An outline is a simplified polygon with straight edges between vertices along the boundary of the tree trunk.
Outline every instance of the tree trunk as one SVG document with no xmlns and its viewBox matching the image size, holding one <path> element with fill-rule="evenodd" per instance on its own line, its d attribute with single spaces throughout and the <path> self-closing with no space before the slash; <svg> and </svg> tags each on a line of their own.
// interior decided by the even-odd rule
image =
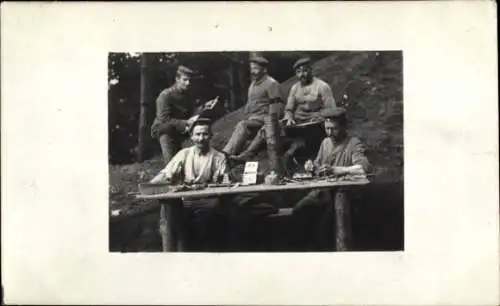
<svg viewBox="0 0 500 306">
<path fill-rule="evenodd" d="M 247 100 L 248 90 L 249 84 L 248 71 L 247 66 L 248 68 L 248 62 L 244 60 L 244 63 L 239 65 L 238 68 L 238 80 L 239 84 L 238 101 L 236 108 L 239 108 L 246 104 Z"/>
<path fill-rule="evenodd" d="M 229 65 L 229 66 L 226 72 L 228 78 L 229 92 L 229 102 L 231 109 L 235 110 L 236 105 L 236 101 L 235 90 L 236 90 L 235 85 L 236 85 L 234 71 L 234 63 L 230 60 Z"/>
<path fill-rule="evenodd" d="M 142 53 L 140 59 L 140 72 L 141 76 L 140 80 L 140 105 L 139 126 L 138 141 L 137 154 L 137 158 L 139 162 L 143 162 L 146 158 L 147 149 L 150 142 L 149 124 L 148 120 L 149 116 L 150 100 L 150 94 L 151 96 L 149 82 L 148 60 L 149 55 L 145 53 Z"/>
</svg>

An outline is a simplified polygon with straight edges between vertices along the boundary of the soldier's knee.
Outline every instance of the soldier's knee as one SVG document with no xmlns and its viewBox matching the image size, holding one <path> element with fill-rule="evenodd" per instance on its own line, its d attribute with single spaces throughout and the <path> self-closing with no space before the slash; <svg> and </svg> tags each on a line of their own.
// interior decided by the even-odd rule
<svg viewBox="0 0 500 306">
<path fill-rule="evenodd" d="M 166 135 L 172 135 L 176 133 L 177 132 L 175 126 L 171 123 L 168 122 L 164 124 L 162 129 L 162 133 Z"/>
<path fill-rule="evenodd" d="M 239 122 L 238 123 L 235 128 L 235 130 L 246 130 L 248 127 L 248 122 L 244 120 L 243 120 Z"/>
</svg>

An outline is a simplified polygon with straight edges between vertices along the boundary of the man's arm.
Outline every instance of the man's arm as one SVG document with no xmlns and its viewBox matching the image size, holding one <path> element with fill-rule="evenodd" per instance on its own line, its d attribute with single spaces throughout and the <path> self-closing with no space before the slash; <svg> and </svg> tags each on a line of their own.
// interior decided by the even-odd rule
<svg viewBox="0 0 500 306">
<path fill-rule="evenodd" d="M 360 165 L 352 165 L 354 166 L 337 167 L 333 167 L 333 172 L 336 174 L 346 174 L 359 175 L 366 174 L 363 167 Z"/>
<path fill-rule="evenodd" d="M 293 118 L 293 113 L 295 109 L 295 102 L 296 104 L 295 98 L 297 85 L 295 83 L 290 90 L 285 108 L 285 115 L 289 117 L 289 118 Z"/>
<path fill-rule="evenodd" d="M 339 174 L 362 174 L 371 173 L 373 169 L 371 164 L 365 154 L 365 149 L 361 142 L 357 138 L 354 142 L 352 149 L 352 161 L 353 165 L 346 167 L 334 167 L 334 171 Z"/>
<path fill-rule="evenodd" d="M 156 176 L 149 182 L 154 183 L 161 183 L 170 181 L 179 174 L 183 170 L 185 159 L 185 150 L 181 150 L 172 158 L 165 168 L 160 171 L 157 176 Z"/>
<path fill-rule="evenodd" d="M 336 104 L 332 91 L 330 87 L 327 83 L 324 83 L 319 89 L 324 105 L 325 108 L 336 108 Z"/>
<path fill-rule="evenodd" d="M 279 83 L 275 81 L 271 81 L 267 89 L 268 97 L 271 104 L 274 103 L 280 103 L 282 102 L 282 98 L 281 93 L 279 87 Z"/>
<path fill-rule="evenodd" d="M 320 166 L 322 166 L 324 157 L 324 151 L 323 153 L 325 146 L 325 140 L 323 140 L 321 144 L 316 157 L 313 162 L 314 167 L 317 169 L 319 169 Z"/>
<path fill-rule="evenodd" d="M 162 129 L 164 129 L 166 124 L 174 126 L 176 130 L 182 132 L 186 130 L 187 120 L 172 118 L 173 110 L 171 98 L 168 94 L 163 92 L 158 97 L 156 103 L 157 110 L 156 115 L 160 120 L 162 124 Z"/>
<path fill-rule="evenodd" d="M 321 144 L 317 154 L 314 160 L 307 160 L 306 164 L 304 166 L 305 170 L 308 171 L 313 171 L 317 174 L 323 170 L 326 166 L 322 163 L 324 162 L 325 141 L 323 140 Z"/>
</svg>

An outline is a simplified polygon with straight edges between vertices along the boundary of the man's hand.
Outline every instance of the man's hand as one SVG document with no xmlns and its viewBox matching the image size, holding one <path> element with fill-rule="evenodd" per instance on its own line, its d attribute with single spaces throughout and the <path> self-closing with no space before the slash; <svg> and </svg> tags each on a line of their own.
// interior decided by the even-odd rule
<svg viewBox="0 0 500 306">
<path fill-rule="evenodd" d="M 312 160 L 307 160 L 305 164 L 304 163 L 304 167 L 305 171 L 309 172 L 313 172 L 314 170 L 314 165 Z"/>
<path fill-rule="evenodd" d="M 296 123 L 294 117 L 293 119 L 293 115 L 291 113 L 287 112 L 284 117 L 285 122 L 286 126 L 290 126 L 295 124 Z"/>
<path fill-rule="evenodd" d="M 187 121 L 187 125 L 191 126 L 194 122 L 198 119 L 199 115 L 197 115 L 190 117 Z"/>
<path fill-rule="evenodd" d="M 332 167 L 331 170 L 333 175 L 342 175 L 347 173 L 344 168 L 345 167 Z"/>
<path fill-rule="evenodd" d="M 332 169 L 334 169 L 329 165 L 323 165 L 319 167 L 318 172 L 317 170 L 318 175 L 328 175 L 332 173 Z"/>
<path fill-rule="evenodd" d="M 150 183 L 167 183 L 169 181 L 164 173 L 161 172 L 151 180 Z"/>
<path fill-rule="evenodd" d="M 184 132 L 187 133 L 188 133 L 192 126 L 194 122 L 198 119 L 199 115 L 194 115 L 196 116 L 193 116 L 186 121 L 186 127 Z"/>
<path fill-rule="evenodd" d="M 212 109 L 216 104 L 218 102 L 219 96 L 217 96 L 217 97 L 213 99 L 206 102 L 205 101 L 204 108 L 207 109 Z"/>
</svg>

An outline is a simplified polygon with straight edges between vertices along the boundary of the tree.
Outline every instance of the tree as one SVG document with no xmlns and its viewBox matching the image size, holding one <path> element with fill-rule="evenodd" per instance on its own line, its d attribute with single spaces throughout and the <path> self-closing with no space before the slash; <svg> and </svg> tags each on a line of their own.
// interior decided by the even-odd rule
<svg viewBox="0 0 500 306">
<path fill-rule="evenodd" d="M 149 83 L 149 73 L 148 69 L 149 59 L 149 55 L 146 53 L 142 53 L 140 57 L 140 102 L 139 125 L 138 141 L 137 152 L 137 158 L 139 162 L 146 160 L 146 153 L 151 139 L 149 131 L 149 121 L 148 123 L 150 105 L 151 101 L 151 92 Z"/>
</svg>

